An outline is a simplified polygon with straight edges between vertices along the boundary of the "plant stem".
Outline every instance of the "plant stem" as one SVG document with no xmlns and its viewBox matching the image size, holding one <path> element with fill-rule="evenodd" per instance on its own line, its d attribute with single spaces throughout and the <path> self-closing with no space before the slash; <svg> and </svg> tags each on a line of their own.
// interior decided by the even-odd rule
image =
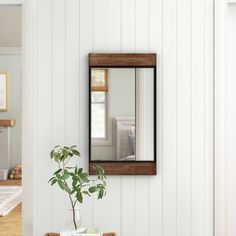
<svg viewBox="0 0 236 236">
<path fill-rule="evenodd" d="M 75 218 L 75 206 L 76 200 L 74 204 L 72 198 L 70 194 L 68 194 L 70 201 L 72 209 L 73 225 L 74 223 L 75 230 L 77 230 L 77 226 Z M 65 169 L 65 165 L 63 161 L 63 173 Z M 68 185 L 66 181 L 64 180 L 65 185 L 68 187 Z"/>
<path fill-rule="evenodd" d="M 72 208 L 72 212 L 73 214 L 72 213 L 73 219 L 73 223 L 76 231 L 77 229 L 77 225 L 75 219 L 75 204 L 73 204 L 73 201 L 70 195 L 71 194 L 68 195 L 71 203 Z"/>
<path fill-rule="evenodd" d="M 75 200 L 73 206 L 75 206 L 77 201 L 78 200 Z"/>
</svg>

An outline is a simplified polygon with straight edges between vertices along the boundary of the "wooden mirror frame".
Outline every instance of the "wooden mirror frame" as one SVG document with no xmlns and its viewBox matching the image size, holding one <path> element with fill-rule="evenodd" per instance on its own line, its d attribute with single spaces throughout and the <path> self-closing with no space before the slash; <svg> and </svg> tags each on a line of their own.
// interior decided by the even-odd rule
<svg viewBox="0 0 236 236">
<path fill-rule="evenodd" d="M 156 175 L 156 112 L 156 54 L 154 53 L 117 53 L 90 53 L 89 56 L 89 119 L 89 174 L 95 174 L 93 166 L 98 165 L 104 168 L 106 175 Z M 91 158 L 91 69 L 95 67 L 100 68 L 98 67 L 105 68 L 154 68 L 154 100 L 153 104 L 154 114 L 154 161 L 125 161 L 99 160 L 93 161 Z"/>
</svg>

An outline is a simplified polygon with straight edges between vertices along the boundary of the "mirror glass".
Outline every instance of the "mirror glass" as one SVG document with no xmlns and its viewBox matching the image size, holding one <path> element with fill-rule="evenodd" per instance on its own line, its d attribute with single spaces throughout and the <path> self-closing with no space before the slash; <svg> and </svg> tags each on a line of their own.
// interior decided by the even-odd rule
<svg viewBox="0 0 236 236">
<path fill-rule="evenodd" d="M 91 144 L 90 157 L 92 161 L 154 161 L 154 68 L 91 68 L 90 75 L 90 140 Z"/>
</svg>

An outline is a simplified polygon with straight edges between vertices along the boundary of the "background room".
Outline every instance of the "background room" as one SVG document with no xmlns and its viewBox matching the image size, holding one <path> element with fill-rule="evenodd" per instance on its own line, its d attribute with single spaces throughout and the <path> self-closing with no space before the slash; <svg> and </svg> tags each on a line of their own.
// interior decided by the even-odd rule
<svg viewBox="0 0 236 236">
<path fill-rule="evenodd" d="M 6 6 L 0 6 L 0 219 L 1 235 L 21 235 L 21 202 L 22 198 L 21 193 L 22 191 L 21 187 L 22 169 L 21 165 L 22 161 L 22 111 L 22 71 L 21 48 L 22 35 L 21 31 L 21 6 L 14 5 L 12 6 L 4 5 Z"/>
</svg>

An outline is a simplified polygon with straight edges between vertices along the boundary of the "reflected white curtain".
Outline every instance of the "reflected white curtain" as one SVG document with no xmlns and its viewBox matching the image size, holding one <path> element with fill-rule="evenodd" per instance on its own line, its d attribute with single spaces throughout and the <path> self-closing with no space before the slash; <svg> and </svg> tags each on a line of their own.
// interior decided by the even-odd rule
<svg viewBox="0 0 236 236">
<path fill-rule="evenodd" d="M 154 134 L 154 105 L 153 107 L 154 99 L 154 90 L 153 88 L 154 84 L 153 82 L 154 72 L 153 68 L 136 68 L 136 160 L 148 161 L 148 160 L 152 161 L 154 158 L 154 140 L 153 142 Z"/>
</svg>

